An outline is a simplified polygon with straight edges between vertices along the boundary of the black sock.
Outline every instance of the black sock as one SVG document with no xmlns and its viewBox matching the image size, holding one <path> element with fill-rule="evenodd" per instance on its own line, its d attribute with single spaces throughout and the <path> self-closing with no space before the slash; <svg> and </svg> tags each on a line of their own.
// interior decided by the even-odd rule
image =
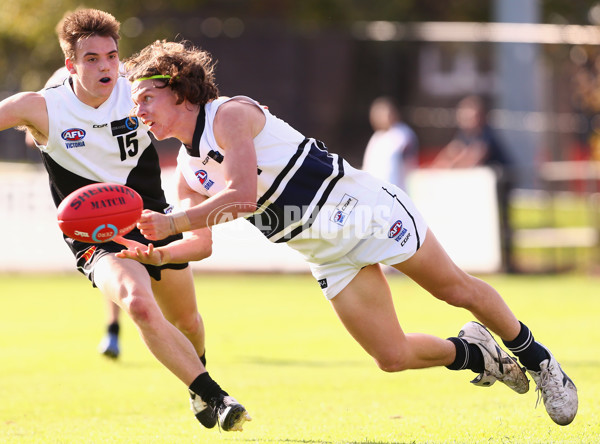
<svg viewBox="0 0 600 444">
<path fill-rule="evenodd" d="M 456 356 L 454 362 L 446 367 L 451 370 L 458 370 L 469 369 L 476 373 L 482 373 L 484 370 L 484 360 L 482 352 L 477 345 L 468 343 L 466 340 L 456 337 L 447 338 L 456 346 Z"/>
<path fill-rule="evenodd" d="M 202 356 L 199 357 L 201 362 L 202 362 L 203 366 L 206 367 L 206 351 L 205 351 Z"/>
<path fill-rule="evenodd" d="M 228 394 L 209 376 L 208 372 L 204 372 L 206 373 L 202 373 L 190 384 L 189 389 L 201 397 L 205 402 L 216 397 L 221 394 L 227 396 Z"/>
<path fill-rule="evenodd" d="M 511 341 L 503 341 L 504 345 L 514 354 L 518 357 L 520 362 L 529 370 L 539 372 L 540 370 L 539 364 L 544 360 L 550 358 L 545 348 L 535 341 L 531 331 L 520 321 L 521 329 L 517 337 Z"/>
<path fill-rule="evenodd" d="M 107 326 L 107 331 L 109 334 L 113 334 L 117 336 L 119 335 L 120 327 L 119 323 L 117 322 L 113 322 Z"/>
</svg>

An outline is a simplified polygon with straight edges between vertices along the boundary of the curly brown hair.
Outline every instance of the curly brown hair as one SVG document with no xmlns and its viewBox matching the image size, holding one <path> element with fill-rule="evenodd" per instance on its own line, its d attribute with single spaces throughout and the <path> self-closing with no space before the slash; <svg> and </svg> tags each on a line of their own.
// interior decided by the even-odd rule
<svg viewBox="0 0 600 444">
<path fill-rule="evenodd" d="M 163 84 L 159 88 L 170 87 L 177 96 L 177 105 L 185 100 L 196 105 L 203 105 L 219 96 L 219 91 L 215 81 L 214 71 L 215 63 L 209 53 L 196 47 L 188 41 L 176 42 L 168 42 L 164 40 L 157 40 L 129 58 L 125 60 L 125 66 L 127 73 L 127 77 L 131 82 L 153 76 L 161 75 L 170 77 L 154 81 Z"/>
<path fill-rule="evenodd" d="M 57 25 L 56 30 L 61 48 L 66 58 L 75 60 L 75 51 L 77 43 L 82 40 L 93 36 L 112 37 L 118 46 L 120 23 L 109 13 L 95 9 L 79 9 L 73 12 L 67 12 L 61 21 Z"/>
</svg>

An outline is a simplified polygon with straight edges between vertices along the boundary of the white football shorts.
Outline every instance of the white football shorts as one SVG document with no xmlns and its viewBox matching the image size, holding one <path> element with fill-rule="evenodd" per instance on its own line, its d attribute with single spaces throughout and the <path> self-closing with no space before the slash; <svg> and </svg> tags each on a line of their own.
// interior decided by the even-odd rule
<svg viewBox="0 0 600 444">
<path fill-rule="evenodd" d="M 427 225 L 423 217 L 407 194 L 398 187 L 379 181 L 379 192 L 372 191 L 367 195 L 357 192 L 362 196 L 343 194 L 333 205 L 323 208 L 314 225 L 308 230 L 307 239 L 292 240 L 288 244 L 302 253 L 309 263 L 313 275 L 318 282 L 327 299 L 331 299 L 344 289 L 363 267 L 374 264 L 394 265 L 409 259 L 420 247 L 424 242 L 427 230 Z M 341 210 L 346 214 L 339 216 Z M 339 220 L 345 222 L 341 226 Z"/>
</svg>

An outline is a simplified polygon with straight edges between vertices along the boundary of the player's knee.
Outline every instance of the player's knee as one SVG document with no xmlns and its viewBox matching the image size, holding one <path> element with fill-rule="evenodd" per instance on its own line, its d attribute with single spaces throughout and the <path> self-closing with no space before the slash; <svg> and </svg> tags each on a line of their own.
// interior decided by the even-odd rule
<svg viewBox="0 0 600 444">
<path fill-rule="evenodd" d="M 153 315 L 153 308 L 154 304 L 146 298 L 142 296 L 130 295 L 127 298 L 123 299 L 124 307 L 132 320 L 136 325 L 152 323 L 151 322 Z"/>
<path fill-rule="evenodd" d="M 385 372 L 398 372 L 409 369 L 410 367 L 408 360 L 400 354 L 390 354 L 388 355 L 383 355 L 375 357 L 375 361 L 380 369 Z"/>
<path fill-rule="evenodd" d="M 198 313 L 192 313 L 190 314 L 175 320 L 174 324 L 184 335 L 189 336 L 193 336 L 197 334 L 202 327 L 202 324 L 200 316 Z"/>
</svg>

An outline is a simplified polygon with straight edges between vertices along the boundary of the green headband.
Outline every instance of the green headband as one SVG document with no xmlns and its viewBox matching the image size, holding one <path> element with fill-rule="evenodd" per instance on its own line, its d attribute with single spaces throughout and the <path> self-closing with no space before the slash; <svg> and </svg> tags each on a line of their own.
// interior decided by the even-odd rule
<svg viewBox="0 0 600 444">
<path fill-rule="evenodd" d="M 145 80 L 158 79 L 169 79 L 173 78 L 169 75 L 162 75 L 158 74 L 160 75 L 154 75 L 146 77 L 139 78 L 134 81 L 136 81 L 140 82 Z"/>
</svg>

